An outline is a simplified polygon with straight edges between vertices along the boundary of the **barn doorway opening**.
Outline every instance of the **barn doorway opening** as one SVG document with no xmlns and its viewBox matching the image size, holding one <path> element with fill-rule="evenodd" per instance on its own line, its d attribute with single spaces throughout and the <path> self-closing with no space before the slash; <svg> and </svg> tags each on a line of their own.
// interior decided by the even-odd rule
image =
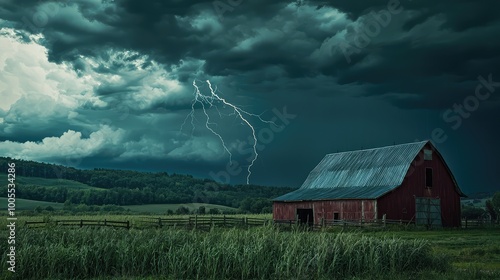
<svg viewBox="0 0 500 280">
<path fill-rule="evenodd" d="M 297 209 L 297 213 L 296 213 L 298 218 L 298 222 L 301 224 L 312 226 L 313 226 L 314 222 L 313 215 L 313 209 Z"/>
</svg>

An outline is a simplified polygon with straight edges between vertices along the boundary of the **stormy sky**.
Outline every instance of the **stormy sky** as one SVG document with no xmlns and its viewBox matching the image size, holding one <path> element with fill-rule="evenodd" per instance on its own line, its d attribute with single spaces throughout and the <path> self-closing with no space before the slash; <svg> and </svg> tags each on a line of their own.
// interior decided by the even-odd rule
<svg viewBox="0 0 500 280">
<path fill-rule="evenodd" d="M 499 172 L 500 70 L 500 1 L 278 1 L 251 0 L 194 1 L 167 0 L 145 1 L 122 0 L 110 1 L 25 1 L 1 0 L 0 12 L 0 155 L 86 168 L 100 167 L 183 173 L 233 184 L 245 183 L 254 156 L 252 127 L 258 142 L 258 157 L 251 169 L 250 183 L 298 187 L 325 154 L 430 139 L 442 153 L 465 193 L 500 190 L 496 176 Z M 215 93 L 229 104 L 213 98 L 207 80 L 212 84 Z M 199 102 L 193 102 L 196 94 L 193 80 L 199 88 Z M 229 152 L 234 163 L 228 166 Z"/>
</svg>

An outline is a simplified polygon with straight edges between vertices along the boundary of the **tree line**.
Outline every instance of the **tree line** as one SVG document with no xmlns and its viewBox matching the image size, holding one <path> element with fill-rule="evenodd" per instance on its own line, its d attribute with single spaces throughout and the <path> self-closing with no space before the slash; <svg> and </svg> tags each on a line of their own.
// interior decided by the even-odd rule
<svg viewBox="0 0 500 280">
<path fill-rule="evenodd" d="M 164 172 L 143 172 L 124 170 L 100 169 L 84 170 L 58 165 L 0 157 L 0 173 L 7 173 L 8 163 L 14 161 L 16 165 L 16 172 L 17 176 L 72 180 L 95 188 L 80 189 L 63 186 L 42 186 L 34 184 L 24 184 L 17 183 L 16 190 L 16 197 L 35 200 L 64 203 L 94 205 L 116 205 L 120 206 L 144 204 L 205 203 L 215 204 L 244 209 L 244 211 L 253 213 L 270 212 L 272 204 L 271 199 L 294 190 L 296 188 L 287 188 L 250 185 L 235 185 L 221 184 L 209 179 L 197 179 L 189 175 L 171 174 Z M 6 188 L 1 188 L 2 195 L 6 195 Z"/>
<path fill-rule="evenodd" d="M 474 206 L 473 204 L 467 205 L 469 204 L 462 205 L 462 218 L 473 219 L 482 219 L 486 218 L 496 221 L 500 221 L 500 192 L 496 192 L 492 197 L 492 198 L 485 201 L 485 207 L 483 208 Z"/>
</svg>

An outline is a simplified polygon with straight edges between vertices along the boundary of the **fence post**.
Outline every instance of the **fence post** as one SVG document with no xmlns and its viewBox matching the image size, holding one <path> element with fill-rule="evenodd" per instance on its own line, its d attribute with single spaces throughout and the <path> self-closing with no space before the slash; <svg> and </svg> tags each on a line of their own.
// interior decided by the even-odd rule
<svg viewBox="0 0 500 280">
<path fill-rule="evenodd" d="M 160 229 L 162 226 L 162 224 L 161 217 L 158 218 L 158 223 Z"/>
<path fill-rule="evenodd" d="M 465 227 L 467 230 L 467 217 L 465 217 Z"/>
<path fill-rule="evenodd" d="M 226 216 L 224 213 L 223 218 L 223 227 L 226 227 Z"/>
<path fill-rule="evenodd" d="M 195 215 L 195 217 L 194 228 L 197 229 L 197 215 Z"/>
<path fill-rule="evenodd" d="M 130 229 L 130 224 L 128 220 L 127 221 L 127 230 Z"/>
<path fill-rule="evenodd" d="M 81 218 L 80 223 L 80 227 L 84 226 L 83 225 L 83 220 Z"/>
<path fill-rule="evenodd" d="M 107 220 L 105 218 L 104 222 L 104 226 L 107 226 Z"/>
<path fill-rule="evenodd" d="M 386 225 L 386 214 L 383 214 L 382 221 L 383 219 L 383 226 L 385 229 Z"/>
</svg>

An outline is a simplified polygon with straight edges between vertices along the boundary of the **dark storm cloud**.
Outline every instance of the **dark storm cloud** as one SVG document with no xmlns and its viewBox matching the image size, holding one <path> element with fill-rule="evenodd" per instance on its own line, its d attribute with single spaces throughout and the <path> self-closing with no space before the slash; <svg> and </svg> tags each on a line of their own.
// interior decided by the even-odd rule
<svg viewBox="0 0 500 280">
<path fill-rule="evenodd" d="M 44 11 L 43 4 L 33 9 L 41 2 L 22 4 L 12 2 L 7 5 L 13 9 L 1 10 L 1 17 L 9 20 L 29 31 L 38 31 L 44 34 L 50 60 L 58 62 L 65 60 L 76 60 L 78 55 L 100 55 L 102 50 L 111 47 L 138 51 L 168 65 L 177 63 L 182 59 L 192 57 L 207 61 L 206 71 L 210 74 L 225 75 L 234 74 L 272 64 L 283 65 L 293 76 L 306 72 L 295 66 L 299 60 L 327 36 L 328 32 L 320 31 L 313 26 L 304 25 L 296 32 L 308 35 L 297 35 L 294 39 L 314 38 L 315 43 L 302 47 L 301 53 L 295 54 L 293 59 L 289 59 L 287 54 L 292 50 L 286 47 L 282 41 L 270 38 L 247 51 L 230 51 L 236 44 L 248 37 L 256 34 L 254 29 L 273 17 L 285 7 L 287 2 L 245 1 L 230 10 L 218 11 L 214 6 L 215 1 L 152 1 L 145 3 L 134 1 L 121 1 L 99 5 L 95 2 L 72 2 L 61 5 L 53 15 L 49 14 L 43 28 L 31 30 L 29 25 L 25 25 L 24 18 L 31 19 L 37 11 Z M 255 57 L 250 60 L 236 62 L 249 55 Z M 208 20 L 195 27 L 197 19 Z M 266 55 L 262 54 L 262 49 L 274 51 Z M 274 28 L 281 28 L 279 21 Z M 223 20 L 219 21 L 219 14 L 223 15 Z M 299 45 L 297 47 L 294 51 L 299 51 Z M 282 19 L 286 21 L 294 19 Z"/>
<path fill-rule="evenodd" d="M 449 27 L 457 31 L 462 31 L 471 28 L 483 26 L 499 20 L 497 13 L 500 3 L 494 0 L 481 1 L 481 2 L 466 0 L 455 1 L 451 0 L 439 1 L 439 2 L 428 0 L 419 1 L 403 0 L 398 1 L 384 0 L 375 0 L 368 3 L 360 1 L 338 0 L 340 1 L 312 1 L 334 7 L 346 13 L 355 19 L 373 10 L 377 11 L 382 9 L 386 9 L 389 2 L 400 3 L 405 9 L 417 11 L 416 16 L 407 20 L 405 26 L 407 31 L 415 26 L 424 22 L 429 18 L 436 15 L 444 15 L 447 20 L 444 27 Z"/>
<path fill-rule="evenodd" d="M 473 143 L 469 125 L 487 127 L 479 135 L 485 139 L 487 129 L 494 129 L 498 119 L 498 89 L 487 99 L 481 102 L 479 111 L 468 118 L 470 124 L 454 131 L 442 114 L 475 93 L 479 76 L 486 78 L 491 74 L 493 81 L 500 81 L 500 36 L 500 18 L 496 14 L 500 7 L 499 1 L 394 1 L 386 0 L 364 1 L 275 1 L 257 0 L 227 1 L 124 1 L 65 1 L 55 6 L 52 2 L 7 0 L 0 7 L 0 25 L 17 28 L 23 42 L 31 41 L 29 33 L 42 33 L 39 43 L 47 47 L 49 61 L 71 65 L 81 79 L 90 73 L 98 83 L 91 85 L 96 98 L 74 110 L 79 115 L 71 118 L 57 115 L 41 118 L 28 125 L 15 119 L 17 111 L 11 110 L 0 127 L 0 140 L 29 141 L 51 136 L 59 137 L 70 129 L 83 133 L 81 139 L 69 133 L 64 141 L 84 142 L 93 132 L 104 130 L 103 135 L 119 135 L 123 148 L 111 154 L 98 154 L 111 144 L 93 147 L 81 166 L 93 167 L 102 165 L 141 168 L 149 158 L 151 168 L 170 168 L 205 177 L 209 171 L 224 169 L 226 159 L 218 141 L 207 141 L 208 133 L 195 130 L 193 138 L 179 132 L 180 126 L 190 108 L 192 78 L 212 80 L 231 101 L 248 106 L 252 112 L 264 112 L 287 105 L 289 111 L 300 116 L 266 148 L 256 166 L 255 178 L 259 183 L 290 184 L 297 186 L 325 153 L 412 141 L 416 138 L 429 139 L 434 128 L 442 126 L 451 140 L 442 145 L 456 151 Z M 359 48 L 355 43 L 374 22 L 373 13 L 388 9 L 388 5 L 396 5 L 400 9 L 376 35 L 368 37 L 368 44 Z M 234 138 L 243 137 L 239 130 L 229 125 L 221 132 Z M 172 81 L 179 82 L 183 94 L 162 95 L 156 92 L 175 92 L 176 84 Z M 353 47 L 348 59 L 340 47 L 344 42 Z M 112 128 L 103 129 L 95 124 L 108 125 Z M 459 170 L 467 169 L 459 164 L 453 164 Z M 486 151 L 475 156 L 486 158 Z M 499 155 L 497 149 L 488 154 Z M 473 180 L 465 178 L 470 187 Z M 50 127 L 51 122 L 59 128 Z"/>
<path fill-rule="evenodd" d="M 356 83 L 369 85 L 371 94 L 401 93 L 412 97 L 406 100 L 400 97 L 392 99 L 395 105 L 404 107 L 443 108 L 457 94 L 461 96 L 471 89 L 449 87 L 450 83 L 469 84 L 480 75 L 492 74 L 500 78 L 498 70 L 500 39 L 497 35 L 500 25 L 495 13 L 500 5 L 498 1 L 477 2 L 467 1 L 409 1 L 383 0 L 366 3 L 357 1 L 298 1 L 293 5 L 286 1 L 236 1 L 235 8 L 226 3 L 217 9 L 215 1 L 150 1 L 146 3 L 134 1 L 88 1 L 64 2 L 57 12 L 48 17 L 46 25 L 38 31 L 44 33 L 50 59 L 59 62 L 65 60 L 75 61 L 75 68 L 79 69 L 78 55 L 104 56 L 103 50 L 111 48 L 134 51 L 172 67 L 191 58 L 205 62 L 202 68 L 205 74 L 216 76 L 243 76 L 255 80 L 275 80 L 277 75 L 261 74 L 273 70 L 280 76 L 290 78 L 313 77 L 322 74 L 336 78 L 340 84 Z M 388 27 L 384 29 L 365 47 L 352 54 L 352 63 L 347 63 L 337 45 L 330 46 L 334 54 L 324 56 L 321 63 L 310 57 L 325 41 L 335 36 L 347 27 L 348 19 L 359 28 L 350 34 L 355 37 L 364 32 L 364 25 L 371 20 L 370 13 L 388 9 L 391 4 L 403 10 L 400 14 L 393 15 Z M 0 13 L 2 17 L 28 29 L 21 19 L 29 16 L 36 10 L 44 9 L 43 2 L 24 2 L 20 5 L 11 0 Z M 322 17 L 328 6 L 347 14 L 346 19 L 338 18 L 339 24 L 321 28 L 328 20 Z M 127 90 L 127 85 L 109 85 L 98 89 L 98 93 L 105 95 Z M 187 67 L 178 77 L 185 82 L 191 75 L 193 67 Z M 427 36 L 433 32 L 440 32 L 441 38 Z M 440 102 L 434 102 L 437 94 Z M 418 28 L 427 24 L 427 29 Z M 124 65 L 115 65 L 117 70 Z"/>
</svg>

